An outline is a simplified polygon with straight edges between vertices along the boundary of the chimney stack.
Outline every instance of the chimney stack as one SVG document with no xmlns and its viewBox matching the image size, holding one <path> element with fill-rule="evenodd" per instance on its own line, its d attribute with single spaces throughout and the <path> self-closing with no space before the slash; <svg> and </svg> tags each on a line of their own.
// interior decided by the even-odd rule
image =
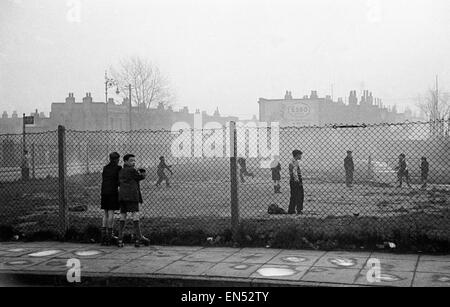
<svg viewBox="0 0 450 307">
<path fill-rule="evenodd" d="M 74 94 L 69 92 L 68 97 L 66 97 L 65 102 L 68 103 L 75 103 L 75 101 Z"/>
</svg>

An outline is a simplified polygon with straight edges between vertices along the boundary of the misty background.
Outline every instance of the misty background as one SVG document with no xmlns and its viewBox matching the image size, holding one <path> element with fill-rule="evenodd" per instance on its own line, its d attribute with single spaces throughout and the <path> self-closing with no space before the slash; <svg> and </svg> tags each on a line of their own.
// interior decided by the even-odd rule
<svg viewBox="0 0 450 307">
<path fill-rule="evenodd" d="M 123 58 L 136 55 L 144 57 L 155 63 L 167 77 L 176 96 L 174 109 L 188 106 L 192 112 L 197 108 L 212 113 L 217 106 L 222 114 L 249 118 L 258 112 L 257 98 L 283 98 L 285 90 L 290 90 L 295 98 L 300 98 L 314 90 L 322 97 L 333 94 L 335 101 L 339 97 L 347 97 L 350 90 L 357 90 L 359 97 L 363 89 L 369 89 L 386 104 L 397 107 L 401 112 L 407 106 L 415 110 L 416 96 L 434 87 L 435 75 L 439 75 L 441 91 L 450 91 L 450 2 L 446 0 L 397 0 L 393 1 L 375 0 L 356 1 L 352 0 L 287 1 L 273 0 L 186 0 L 142 1 L 130 0 L 0 0 L 0 112 L 4 110 L 29 113 L 37 109 L 49 114 L 51 102 L 63 102 L 68 92 L 74 92 L 77 101 L 81 101 L 86 92 L 91 92 L 94 101 L 104 101 L 104 72 Z"/>
</svg>

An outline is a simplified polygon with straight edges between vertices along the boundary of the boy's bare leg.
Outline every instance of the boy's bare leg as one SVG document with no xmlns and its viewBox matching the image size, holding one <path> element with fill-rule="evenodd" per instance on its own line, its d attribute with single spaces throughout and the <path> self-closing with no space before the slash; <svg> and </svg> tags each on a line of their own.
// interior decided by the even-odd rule
<svg viewBox="0 0 450 307">
<path fill-rule="evenodd" d="M 141 244 L 148 245 L 149 243 L 149 239 L 148 239 L 142 235 L 140 225 L 139 216 L 138 212 L 133 212 L 132 215 L 133 222 L 134 226 L 135 234 L 135 247 L 140 247 Z"/>
<path fill-rule="evenodd" d="M 125 213 L 121 213 L 119 228 L 119 232 L 118 245 L 119 247 L 123 247 L 123 240 L 124 230 L 126 222 L 127 214 Z"/>
</svg>

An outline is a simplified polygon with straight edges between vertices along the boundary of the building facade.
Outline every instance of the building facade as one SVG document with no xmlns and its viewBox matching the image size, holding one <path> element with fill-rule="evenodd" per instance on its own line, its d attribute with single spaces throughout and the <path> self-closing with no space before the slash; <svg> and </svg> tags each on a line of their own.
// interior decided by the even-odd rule
<svg viewBox="0 0 450 307">
<path fill-rule="evenodd" d="M 194 123 L 194 114 L 200 114 L 200 110 L 197 109 L 195 113 L 191 113 L 186 106 L 180 110 L 176 111 L 171 107 L 166 108 L 161 103 L 155 108 L 148 109 L 143 107 L 134 106 L 130 106 L 128 99 L 124 99 L 120 104 L 116 104 L 113 98 L 108 99 L 108 103 L 93 101 L 91 93 L 87 93 L 81 102 L 76 102 L 73 93 L 69 93 L 64 102 L 55 102 L 51 104 L 51 111 L 48 118 L 42 113 L 35 112 L 30 114 L 35 117 L 35 124 L 26 126 L 27 132 L 39 132 L 53 130 L 57 129 L 57 125 L 62 125 L 71 130 L 86 131 L 110 130 L 117 131 L 142 130 L 142 129 L 157 130 L 163 129 L 170 130 L 174 122 L 186 122 L 193 127 Z M 22 117 L 15 112 L 10 117 L 5 110 L 0 120 L 0 133 L 4 134 L 7 133 L 15 134 L 22 133 Z M 205 111 L 201 112 L 203 123 L 210 122 L 217 122 L 224 125 L 230 121 L 237 121 L 239 117 L 227 116 L 222 116 L 218 109 L 211 115 L 206 113 Z"/>
<path fill-rule="evenodd" d="M 311 94 L 302 98 L 293 98 L 291 92 L 286 91 L 284 99 L 271 99 L 259 98 L 258 102 L 259 106 L 259 113 L 260 121 L 267 122 L 280 122 L 280 126 L 319 126 L 331 124 L 357 124 L 394 123 L 409 121 L 423 120 L 423 118 L 415 117 L 410 110 L 403 113 L 398 113 L 395 107 L 389 108 L 383 105 L 381 99 L 374 98 L 371 92 L 365 90 L 358 102 L 356 91 L 351 91 L 349 95 L 347 105 L 340 97 L 337 102 L 332 100 L 331 96 L 319 97 L 316 91 L 311 91 Z"/>
</svg>

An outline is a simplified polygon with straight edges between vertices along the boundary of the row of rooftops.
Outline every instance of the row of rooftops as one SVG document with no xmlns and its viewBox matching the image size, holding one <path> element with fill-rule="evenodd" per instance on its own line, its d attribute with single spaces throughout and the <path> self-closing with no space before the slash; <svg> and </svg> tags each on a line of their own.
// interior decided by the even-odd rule
<svg viewBox="0 0 450 307">
<path fill-rule="evenodd" d="M 327 95 L 323 98 L 319 97 L 317 91 L 312 90 L 310 95 L 305 95 L 301 98 L 293 98 L 292 92 L 287 90 L 284 97 L 284 100 L 299 100 L 297 99 L 306 100 L 323 100 L 329 102 L 334 102 L 331 95 Z M 372 93 L 367 90 L 364 90 L 360 100 L 360 105 L 375 105 L 381 107 L 383 107 L 381 98 L 375 98 Z M 355 90 L 349 92 L 348 103 L 350 105 L 357 105 L 358 101 L 357 94 Z M 265 101 L 278 101 L 281 99 L 270 99 L 260 98 L 258 102 Z M 337 103 L 344 104 L 343 98 L 339 96 Z"/>
</svg>

